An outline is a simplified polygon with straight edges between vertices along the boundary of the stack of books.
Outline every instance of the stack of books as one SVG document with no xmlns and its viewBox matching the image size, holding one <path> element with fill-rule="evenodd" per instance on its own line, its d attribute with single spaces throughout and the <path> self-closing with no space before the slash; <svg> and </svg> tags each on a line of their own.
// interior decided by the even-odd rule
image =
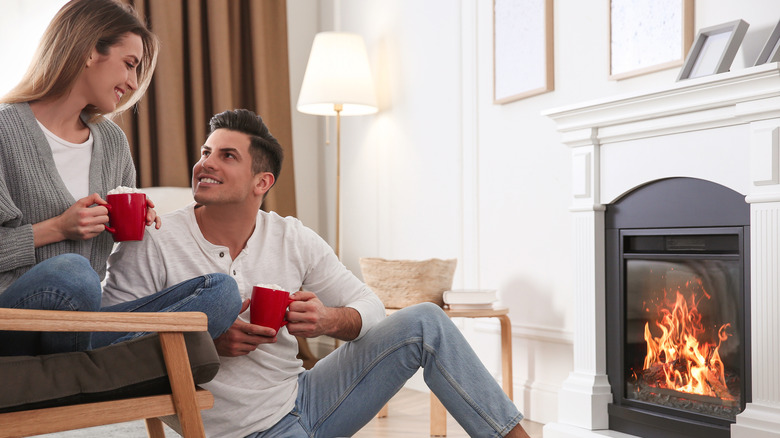
<svg viewBox="0 0 780 438">
<path fill-rule="evenodd" d="M 493 309 L 493 305 L 498 299 L 496 290 L 468 289 L 464 290 L 452 290 L 443 292 L 443 302 L 453 310 L 470 310 Z"/>
</svg>

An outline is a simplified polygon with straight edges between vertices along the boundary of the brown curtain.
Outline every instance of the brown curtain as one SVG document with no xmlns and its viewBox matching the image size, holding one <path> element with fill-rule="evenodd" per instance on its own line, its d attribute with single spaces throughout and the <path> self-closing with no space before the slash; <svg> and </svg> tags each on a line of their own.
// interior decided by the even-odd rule
<svg viewBox="0 0 780 438">
<path fill-rule="evenodd" d="M 211 116 L 222 111 L 240 108 L 250 109 L 261 116 L 284 149 L 285 157 L 280 178 L 265 200 L 263 210 L 276 212 L 283 216 L 296 216 L 292 147 L 291 111 L 285 0 L 124 0 L 131 3 L 148 21 L 152 30 L 161 39 L 161 50 L 151 86 L 135 111 L 129 110 L 115 120 L 126 132 L 138 171 L 138 186 L 190 186 L 192 165 L 198 160 L 200 147 L 205 140 Z"/>
</svg>

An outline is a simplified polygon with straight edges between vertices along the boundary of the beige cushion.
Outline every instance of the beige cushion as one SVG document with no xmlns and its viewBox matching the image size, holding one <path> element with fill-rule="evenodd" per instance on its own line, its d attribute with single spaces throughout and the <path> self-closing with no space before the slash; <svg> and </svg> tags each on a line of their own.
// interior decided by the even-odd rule
<svg viewBox="0 0 780 438">
<path fill-rule="evenodd" d="M 178 209 L 186 206 L 194 200 L 191 187 L 181 187 L 155 186 L 157 187 L 140 188 L 139 190 L 146 193 L 147 197 L 153 201 L 155 205 L 155 211 L 161 215 Z"/>
<path fill-rule="evenodd" d="M 170 387 L 158 336 L 155 334 L 89 351 L 33 356 L 0 357 L 0 412 L 7 412 L 142 396 L 170 393 Z M 184 334 L 195 384 L 205 383 L 213 379 L 219 369 L 219 360 L 213 341 L 207 332 L 189 332 Z"/>
</svg>

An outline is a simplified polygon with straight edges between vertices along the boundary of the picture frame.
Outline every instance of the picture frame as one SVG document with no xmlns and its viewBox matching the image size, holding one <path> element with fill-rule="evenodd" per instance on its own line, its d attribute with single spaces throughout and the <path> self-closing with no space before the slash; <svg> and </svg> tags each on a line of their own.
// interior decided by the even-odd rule
<svg viewBox="0 0 780 438">
<path fill-rule="evenodd" d="M 554 90 L 553 43 L 553 0 L 493 0 L 493 91 L 495 104 L 505 104 Z"/>
<path fill-rule="evenodd" d="M 729 70 L 748 28 L 748 23 L 741 19 L 701 29 L 698 33 L 678 76 L 677 81 L 695 78 L 725 72 Z"/>
<path fill-rule="evenodd" d="M 609 7 L 609 80 L 619 80 L 681 66 L 693 41 L 694 31 L 694 0 L 607 0 Z"/>
<path fill-rule="evenodd" d="M 780 62 L 780 21 L 777 22 L 764 47 L 760 53 L 754 65 L 756 66 L 772 62 Z"/>
</svg>

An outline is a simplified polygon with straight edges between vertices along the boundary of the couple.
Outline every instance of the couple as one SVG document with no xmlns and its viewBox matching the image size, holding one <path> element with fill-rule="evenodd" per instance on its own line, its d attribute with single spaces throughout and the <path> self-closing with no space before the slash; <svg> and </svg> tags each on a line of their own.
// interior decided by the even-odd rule
<svg viewBox="0 0 780 438">
<path fill-rule="evenodd" d="M 227 272 L 237 281 L 244 300 L 239 318 L 227 332 L 214 340 L 221 358 L 221 369 L 213 381 L 203 385 L 215 395 L 215 408 L 202 412 L 208 436 L 264 437 L 285 436 L 351 436 L 367 423 L 421 366 L 427 384 L 471 436 L 527 436 L 518 422 L 522 417 L 478 359 L 463 336 L 439 307 L 430 303 L 409 307 L 386 318 L 379 298 L 342 265 L 326 242 L 296 219 L 260 211 L 263 198 L 279 176 L 283 151 L 260 117 L 245 109 L 219 113 L 210 121 L 210 133 L 201 149 L 201 158 L 193 168 L 192 185 L 195 203 L 164 216 L 164 226 L 158 230 L 149 228 L 142 242 L 122 242 L 110 257 L 103 300 L 105 306 L 138 299 L 205 272 Z M 248 323 L 248 299 L 255 284 L 277 284 L 294 293 L 287 317 L 290 323 L 278 331 Z M 326 335 L 348 341 L 307 371 L 302 368 L 295 336 L 311 337 Z"/>
<path fill-rule="evenodd" d="M 43 36 L 31 66 L 19 85 L 0 102 L 0 307 L 98 311 L 203 311 L 209 316 L 209 329 L 223 361 L 217 377 L 206 385 L 216 397 L 215 407 L 203 414 L 209 436 L 346 436 L 354 433 L 373 416 L 419 367 L 423 367 L 427 383 L 471 436 L 527 436 L 518 423 L 522 417 L 483 366 L 453 323 L 434 305 L 413 306 L 384 319 L 384 309 L 377 297 L 342 265 L 324 241 L 296 220 L 258 211 L 263 198 L 278 177 L 282 156 L 279 145 L 259 118 L 244 109 L 215 115 L 211 131 L 193 171 L 193 192 L 197 203 L 169 215 L 163 228 L 149 201 L 146 235 L 143 241 L 122 243 L 110 258 L 110 271 L 105 273 L 113 239 L 104 231 L 108 219 L 103 196 L 117 186 L 135 187 L 135 171 L 124 134 L 107 117 L 129 108 L 139 100 L 152 78 L 159 43 L 130 7 L 113 0 L 72 0 L 59 11 Z M 140 334 L 31 334 L 1 332 L 0 354 L 35 354 L 43 352 L 82 350 L 118 342 Z M 295 292 L 288 316 L 290 323 L 278 332 L 246 323 L 246 296 L 256 283 L 275 283 Z M 307 372 L 300 366 L 294 335 L 309 337 L 323 334 L 349 341 Z"/>
</svg>

